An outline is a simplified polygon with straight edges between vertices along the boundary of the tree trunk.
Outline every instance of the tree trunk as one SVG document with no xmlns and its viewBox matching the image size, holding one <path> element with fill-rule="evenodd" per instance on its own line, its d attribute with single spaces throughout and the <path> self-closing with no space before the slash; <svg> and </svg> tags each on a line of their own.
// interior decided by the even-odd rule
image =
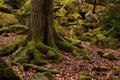
<svg viewBox="0 0 120 80">
<path fill-rule="evenodd" d="M 54 30 L 53 27 L 54 29 L 53 24 L 53 0 L 46 0 L 48 1 L 42 0 L 31 0 L 31 20 L 30 35 L 31 39 L 35 39 L 35 41 L 40 41 L 47 45 L 51 45 L 49 43 L 53 41 L 52 39 L 54 31 L 52 30 Z"/>
</svg>

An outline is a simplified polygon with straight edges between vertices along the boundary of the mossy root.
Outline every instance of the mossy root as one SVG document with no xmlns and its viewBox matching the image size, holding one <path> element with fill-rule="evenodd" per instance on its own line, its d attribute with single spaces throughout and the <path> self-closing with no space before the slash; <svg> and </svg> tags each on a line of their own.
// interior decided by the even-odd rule
<svg viewBox="0 0 120 80">
<path fill-rule="evenodd" d="M 24 68 L 31 68 L 36 70 L 40 72 L 49 72 L 53 74 L 55 74 L 60 73 L 56 70 L 52 70 L 39 66 L 33 64 L 29 64 L 25 63 L 24 65 L 23 63 Z"/>
</svg>

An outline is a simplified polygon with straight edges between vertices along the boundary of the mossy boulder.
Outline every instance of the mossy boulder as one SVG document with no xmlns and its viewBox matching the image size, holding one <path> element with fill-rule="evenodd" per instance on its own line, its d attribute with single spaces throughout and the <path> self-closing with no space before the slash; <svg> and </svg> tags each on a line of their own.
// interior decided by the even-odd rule
<svg viewBox="0 0 120 80">
<path fill-rule="evenodd" d="M 14 42 L 14 43 L 9 44 L 6 46 L 1 50 L 0 51 L 0 56 L 5 56 L 10 54 L 14 52 L 17 47 L 18 49 L 18 42 Z"/>
<path fill-rule="evenodd" d="M 3 80 L 24 80 L 14 71 L 13 71 L 11 67 L 4 61 L 0 58 L 0 79 Z"/>
<path fill-rule="evenodd" d="M 37 73 L 32 76 L 31 80 L 54 80 L 53 75 L 52 77 L 51 73 L 46 72 L 44 73 Z"/>
</svg>

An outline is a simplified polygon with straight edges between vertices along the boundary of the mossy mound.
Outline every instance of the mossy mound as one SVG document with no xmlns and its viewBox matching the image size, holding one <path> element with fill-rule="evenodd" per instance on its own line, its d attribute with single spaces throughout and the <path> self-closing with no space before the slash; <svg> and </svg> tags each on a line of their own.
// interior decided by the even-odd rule
<svg viewBox="0 0 120 80">
<path fill-rule="evenodd" d="M 17 73 L 13 71 L 11 67 L 4 61 L 0 58 L 0 79 L 3 80 L 23 80 Z"/>
</svg>

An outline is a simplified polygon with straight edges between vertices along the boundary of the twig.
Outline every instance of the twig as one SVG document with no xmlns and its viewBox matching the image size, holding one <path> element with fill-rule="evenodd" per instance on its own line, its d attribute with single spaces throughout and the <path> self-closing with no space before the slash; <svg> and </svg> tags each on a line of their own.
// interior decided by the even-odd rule
<svg viewBox="0 0 120 80">
<path fill-rule="evenodd" d="M 63 5 L 59 11 L 60 11 L 66 6 L 69 1 L 70 0 L 66 0 L 65 4 Z"/>
</svg>

